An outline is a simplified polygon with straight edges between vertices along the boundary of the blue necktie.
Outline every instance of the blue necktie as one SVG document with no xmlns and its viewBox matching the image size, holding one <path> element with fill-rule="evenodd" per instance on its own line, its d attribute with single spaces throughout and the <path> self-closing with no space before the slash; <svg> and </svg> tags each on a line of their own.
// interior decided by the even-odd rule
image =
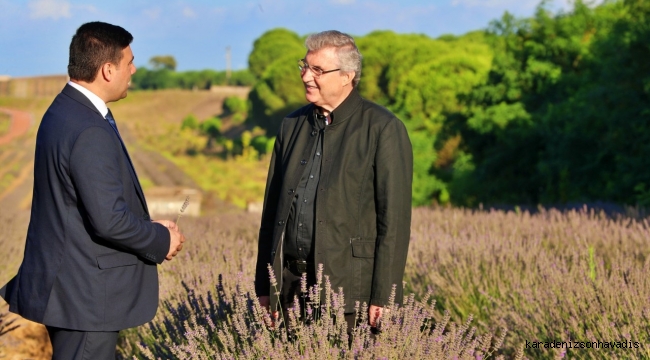
<svg viewBox="0 0 650 360">
<path fill-rule="evenodd" d="M 122 138 L 121 137 L 117 128 L 115 120 L 113 117 L 111 112 L 109 108 L 108 111 L 108 112 L 105 118 L 113 128 L 118 135 L 118 137 Z"/>
</svg>

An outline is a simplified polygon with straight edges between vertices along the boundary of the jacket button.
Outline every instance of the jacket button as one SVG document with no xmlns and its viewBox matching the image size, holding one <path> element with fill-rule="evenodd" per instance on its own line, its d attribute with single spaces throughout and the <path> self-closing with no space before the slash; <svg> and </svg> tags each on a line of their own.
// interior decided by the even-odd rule
<svg viewBox="0 0 650 360">
<path fill-rule="evenodd" d="M 279 227 L 280 226 L 284 225 L 285 221 L 282 220 L 278 222 Z"/>
<path fill-rule="evenodd" d="M 295 192 L 294 189 L 289 189 L 288 192 L 289 195 L 293 194 Z"/>
<path fill-rule="evenodd" d="M 316 136 L 317 135 L 317 131 L 315 130 L 314 129 L 311 133 L 311 136 Z"/>
<path fill-rule="evenodd" d="M 143 219 L 146 220 L 150 220 L 150 216 L 148 214 L 144 214 Z"/>
<path fill-rule="evenodd" d="M 302 164 L 300 165 L 304 165 L 308 162 L 307 161 L 303 159 L 303 161 L 302 159 L 300 163 Z"/>
</svg>

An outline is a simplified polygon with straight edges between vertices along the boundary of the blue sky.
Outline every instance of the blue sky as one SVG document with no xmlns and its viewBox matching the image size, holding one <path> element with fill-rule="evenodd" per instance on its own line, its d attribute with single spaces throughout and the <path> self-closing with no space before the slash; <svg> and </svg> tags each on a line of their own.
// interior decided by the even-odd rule
<svg viewBox="0 0 650 360">
<path fill-rule="evenodd" d="M 248 56 L 256 39 L 269 29 L 283 27 L 302 35 L 323 30 L 335 29 L 357 36 L 364 35 L 374 30 L 392 30 L 398 33 L 422 33 L 435 38 L 443 34 L 463 34 L 469 31 L 485 28 L 491 20 L 499 18 L 506 10 L 518 16 L 531 16 L 540 0 L 302 0 L 163 0 L 153 1 L 137 0 L 87 1 L 67 0 L 0 0 L 0 75 L 9 75 L 15 77 L 66 73 L 69 42 L 76 29 L 85 22 L 99 20 L 122 26 L 134 35 L 132 46 L 137 66 L 148 66 L 148 60 L 154 55 L 173 55 L 178 63 L 178 70 L 226 69 L 226 48 L 231 47 L 232 69 L 246 68 Z M 572 0 L 554 0 L 551 4 L 552 9 L 569 9 Z"/>
</svg>

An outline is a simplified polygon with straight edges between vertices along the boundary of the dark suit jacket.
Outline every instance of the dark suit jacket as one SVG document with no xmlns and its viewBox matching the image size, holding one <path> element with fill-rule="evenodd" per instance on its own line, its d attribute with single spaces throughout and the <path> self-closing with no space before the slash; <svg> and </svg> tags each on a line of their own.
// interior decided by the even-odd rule
<svg viewBox="0 0 650 360">
<path fill-rule="evenodd" d="M 151 222 L 143 193 L 125 148 L 116 132 L 86 97 L 68 84 L 55 99 L 44 116 L 38 131 L 35 154 L 33 199 L 23 261 L 17 275 L 0 290 L 0 294 L 10 305 L 10 310 L 30 320 L 50 326 L 83 331 L 115 331 L 143 324 L 154 317 L 158 303 L 157 263 L 161 263 L 168 252 L 170 243 L 169 232 L 164 226 Z"/>
</svg>

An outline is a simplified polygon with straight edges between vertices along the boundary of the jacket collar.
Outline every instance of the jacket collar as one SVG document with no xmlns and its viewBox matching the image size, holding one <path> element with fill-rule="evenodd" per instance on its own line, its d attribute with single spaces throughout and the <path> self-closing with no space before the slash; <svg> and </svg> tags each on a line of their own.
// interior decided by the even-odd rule
<svg viewBox="0 0 650 360">
<path fill-rule="evenodd" d="M 78 90 L 68 84 L 66 84 L 61 93 L 69 97 L 83 105 L 87 107 L 99 115 L 103 118 L 104 117 L 100 112 L 87 97 Z"/>
<path fill-rule="evenodd" d="M 348 119 L 359 105 L 360 105 L 363 99 L 355 88 L 341 104 L 330 113 L 331 122 L 329 126 L 336 125 Z M 313 106 L 315 112 L 317 107 Z"/>
<path fill-rule="evenodd" d="M 78 83 L 72 82 L 74 81 L 69 81 L 68 84 L 69 85 L 77 90 L 83 94 L 87 98 L 88 98 L 95 108 L 99 110 L 100 114 L 104 117 L 106 117 L 108 110 L 106 103 L 97 95 L 89 89 Z"/>
</svg>

